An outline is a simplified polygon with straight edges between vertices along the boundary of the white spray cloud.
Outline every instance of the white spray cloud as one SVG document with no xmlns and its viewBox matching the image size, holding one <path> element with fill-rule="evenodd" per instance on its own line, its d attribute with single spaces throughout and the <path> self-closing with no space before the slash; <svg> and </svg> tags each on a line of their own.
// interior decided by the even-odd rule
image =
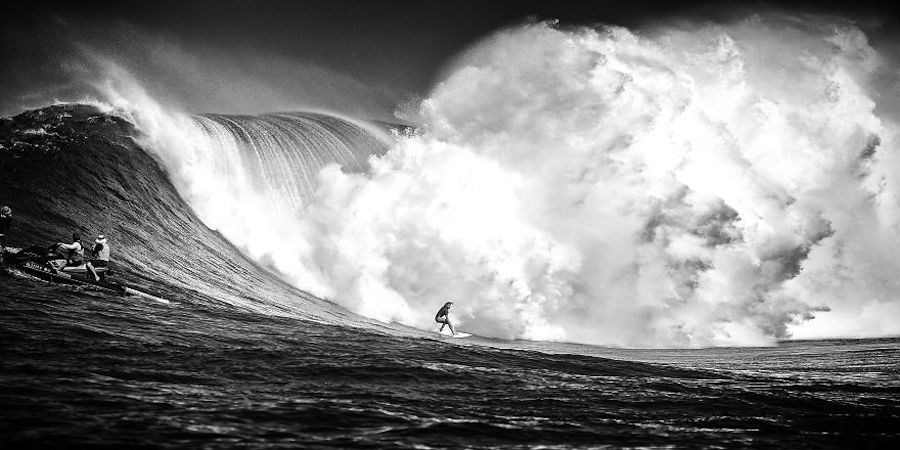
<svg viewBox="0 0 900 450">
<path fill-rule="evenodd" d="M 846 23 L 759 17 L 729 26 L 658 30 L 644 38 L 622 28 L 562 30 L 548 24 L 533 24 L 502 31 L 467 52 L 416 111 L 423 133 L 402 138 L 385 156 L 372 159 L 369 173 L 353 175 L 331 165 L 319 173 L 319 188 L 298 216 L 286 216 L 266 206 L 252 211 L 255 200 L 239 184 L 231 190 L 196 169 L 200 156 L 185 149 L 184 124 L 134 118 L 159 150 L 164 163 L 202 219 L 257 257 L 266 260 L 300 287 L 332 299 L 366 316 L 429 328 L 434 311 L 448 299 L 456 302 L 455 315 L 469 331 L 492 336 L 638 346 L 757 345 L 779 338 L 897 334 L 900 281 L 900 216 L 895 123 L 876 114 L 875 76 L 884 72 L 886 65 L 859 30 Z M 203 152 L 239 180 L 244 170 L 206 148 Z M 228 229 L 224 218 L 238 217 L 247 229 Z M 258 240 L 252 230 L 270 232 L 276 239 Z"/>
<path fill-rule="evenodd" d="M 327 171 L 307 221 L 314 224 L 318 252 L 309 264 L 326 270 L 338 297 L 366 315 L 427 326 L 433 309 L 447 298 L 456 300 L 467 330 L 505 337 L 570 340 L 615 345 L 683 346 L 768 343 L 779 337 L 812 335 L 816 325 L 801 322 L 828 308 L 849 323 L 871 308 L 896 311 L 897 293 L 897 195 L 886 187 L 893 175 L 880 155 L 894 152 L 893 128 L 874 114 L 875 103 L 866 83 L 883 63 L 858 30 L 845 24 L 815 24 L 798 28 L 792 21 L 754 19 L 731 27 L 658 31 L 652 41 L 620 28 L 564 31 L 543 23 L 503 31 L 468 52 L 420 108 L 418 120 L 427 132 L 399 143 L 366 177 Z M 898 333 L 900 326 L 884 319 L 871 334 Z"/>
</svg>

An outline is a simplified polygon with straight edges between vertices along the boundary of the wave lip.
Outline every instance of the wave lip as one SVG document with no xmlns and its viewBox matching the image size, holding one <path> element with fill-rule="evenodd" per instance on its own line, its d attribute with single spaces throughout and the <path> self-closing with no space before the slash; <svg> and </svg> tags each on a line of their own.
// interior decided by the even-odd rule
<svg viewBox="0 0 900 450">
<path fill-rule="evenodd" d="M 299 213 L 317 189 L 316 179 L 319 171 L 329 164 L 337 164 L 346 172 L 365 172 L 368 168 L 368 157 L 385 152 L 386 148 L 384 140 L 373 134 L 372 129 L 337 117 L 318 113 L 285 113 L 254 116 L 202 115 L 192 117 L 196 125 L 201 130 L 207 142 L 200 144 L 209 148 L 210 163 L 227 184 L 240 183 L 243 189 L 255 190 L 270 205 L 288 205 L 293 213 Z"/>
</svg>

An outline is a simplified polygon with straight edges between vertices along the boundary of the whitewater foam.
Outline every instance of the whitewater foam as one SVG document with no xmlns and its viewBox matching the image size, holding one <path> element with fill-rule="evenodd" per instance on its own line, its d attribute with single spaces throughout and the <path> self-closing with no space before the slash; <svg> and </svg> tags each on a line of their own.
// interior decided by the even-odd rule
<svg viewBox="0 0 900 450">
<path fill-rule="evenodd" d="M 138 88 L 106 87 L 113 103 L 128 110 L 190 204 L 210 226 L 303 289 L 331 299 L 369 317 L 429 328 L 434 309 L 448 299 L 456 301 L 456 318 L 476 335 L 642 346 L 764 345 L 782 337 L 837 334 L 859 327 L 853 320 L 896 312 L 900 250 L 895 122 L 877 112 L 878 78 L 893 68 L 852 24 L 825 20 L 758 16 L 732 25 L 653 30 L 644 38 L 622 28 L 564 30 L 543 22 L 504 30 L 464 53 L 411 119 L 424 133 L 400 138 L 389 151 L 362 164 L 365 155 L 347 134 L 373 135 L 350 122 L 307 115 L 246 118 L 181 116 L 162 109 Z M 874 336 L 900 333 L 896 321 L 866 322 Z M 827 330 L 818 330 L 815 314 L 830 308 Z M 349 128 L 326 130 L 325 121 Z"/>
</svg>

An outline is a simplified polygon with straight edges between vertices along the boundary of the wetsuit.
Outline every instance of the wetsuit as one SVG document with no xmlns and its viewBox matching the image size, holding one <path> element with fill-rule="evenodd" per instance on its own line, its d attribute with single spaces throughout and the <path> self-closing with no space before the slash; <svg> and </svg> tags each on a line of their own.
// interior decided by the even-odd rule
<svg viewBox="0 0 900 450">
<path fill-rule="evenodd" d="M 444 305 L 437 313 L 435 317 L 435 321 L 439 323 L 445 323 L 449 322 L 448 317 L 450 307 L 450 305 Z"/>
<path fill-rule="evenodd" d="M 435 321 L 442 324 L 440 328 L 439 333 L 443 331 L 444 326 L 449 326 L 451 332 L 455 337 L 456 333 L 453 325 L 449 319 L 449 310 L 452 303 L 448 302 L 438 311 L 435 317 Z"/>
</svg>

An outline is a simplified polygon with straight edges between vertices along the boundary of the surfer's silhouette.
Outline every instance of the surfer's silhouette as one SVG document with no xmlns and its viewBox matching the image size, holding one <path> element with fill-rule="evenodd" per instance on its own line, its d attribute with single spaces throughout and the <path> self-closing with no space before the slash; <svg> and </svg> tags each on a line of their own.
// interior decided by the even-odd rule
<svg viewBox="0 0 900 450">
<path fill-rule="evenodd" d="M 455 337 L 456 332 L 449 318 L 449 309 L 451 308 L 452 302 L 446 302 L 440 309 L 437 313 L 435 317 L 435 321 L 442 324 L 439 332 L 443 331 L 444 326 L 449 326 L 451 332 Z"/>
</svg>

